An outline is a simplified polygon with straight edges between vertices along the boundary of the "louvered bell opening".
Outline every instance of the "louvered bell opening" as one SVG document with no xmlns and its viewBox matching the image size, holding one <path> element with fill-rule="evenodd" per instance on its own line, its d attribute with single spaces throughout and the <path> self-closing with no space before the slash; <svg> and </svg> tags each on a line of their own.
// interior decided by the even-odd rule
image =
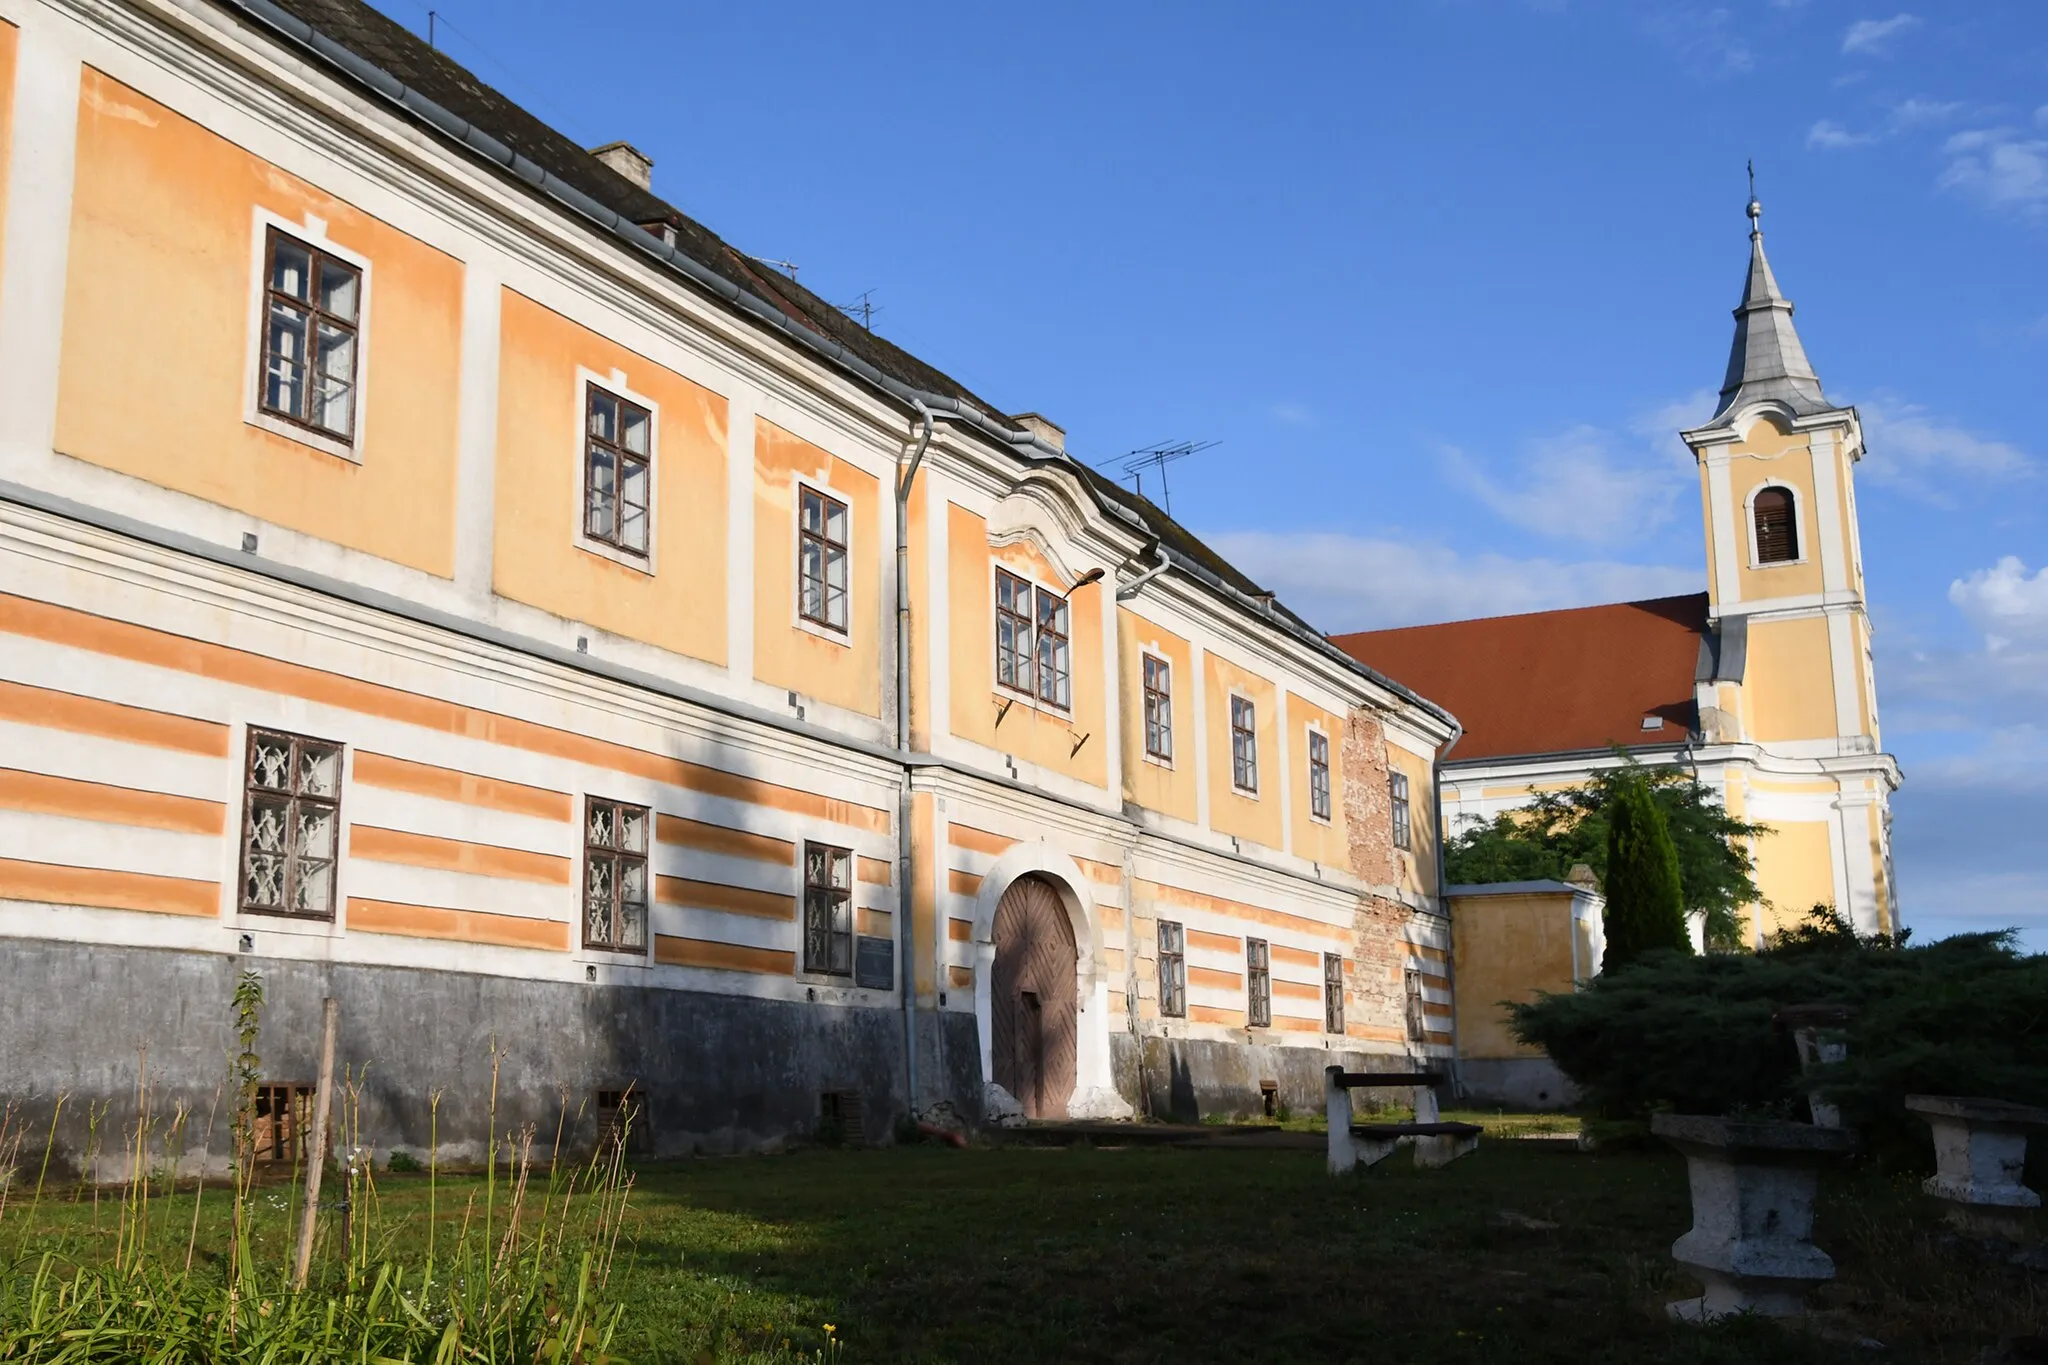
<svg viewBox="0 0 2048 1365">
<path fill-rule="evenodd" d="M 1753 504 L 1758 561 L 1762 564 L 1796 561 L 1799 557 L 1798 540 L 1793 498 L 1789 491 L 1778 488 L 1766 488 L 1758 493 Z"/>
</svg>

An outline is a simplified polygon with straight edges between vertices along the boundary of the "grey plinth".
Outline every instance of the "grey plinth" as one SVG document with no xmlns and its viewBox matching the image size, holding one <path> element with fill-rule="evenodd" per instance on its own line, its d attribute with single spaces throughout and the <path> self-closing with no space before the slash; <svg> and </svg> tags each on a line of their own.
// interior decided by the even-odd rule
<svg viewBox="0 0 2048 1365">
<path fill-rule="evenodd" d="M 1652 1131 L 1682 1152 L 1687 1160 L 1693 1210 L 1693 1229 L 1673 1243 L 1672 1256 L 1701 1282 L 1705 1291 L 1701 1298 L 1669 1304 L 1673 1317 L 1702 1321 L 1742 1312 L 1788 1317 L 1803 1313 L 1806 1290 L 1834 1277 L 1834 1262 L 1810 1241 L 1820 1165 L 1855 1149 L 1853 1132 L 1785 1122 L 1754 1122 L 1710 1117 L 1661 1114 L 1652 1117 Z"/>
<path fill-rule="evenodd" d="M 2042 1206 L 2040 1195 L 2020 1183 L 2025 1161 L 2028 1129 L 2048 1127 L 2048 1110 L 1982 1098 L 1908 1095 L 1905 1107 L 1925 1119 L 1932 1129 L 1938 1172 L 1923 1184 L 1927 1192 L 1947 1203 L 1950 1220 L 1981 1231 L 2017 1232 L 2027 1211 Z"/>
</svg>

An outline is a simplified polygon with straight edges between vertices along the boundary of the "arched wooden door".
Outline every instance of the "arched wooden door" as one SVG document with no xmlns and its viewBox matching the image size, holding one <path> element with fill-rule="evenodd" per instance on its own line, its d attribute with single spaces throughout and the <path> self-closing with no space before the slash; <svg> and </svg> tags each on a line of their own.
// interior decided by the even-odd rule
<svg viewBox="0 0 2048 1365">
<path fill-rule="evenodd" d="M 995 955 L 991 986 L 991 1057 L 995 1081 L 1020 1102 L 1029 1118 L 1065 1118 L 1076 1075 L 1077 999 L 1077 952 L 1069 918 L 1053 884 L 1030 874 L 1013 882 L 1001 898 L 994 920 Z"/>
</svg>

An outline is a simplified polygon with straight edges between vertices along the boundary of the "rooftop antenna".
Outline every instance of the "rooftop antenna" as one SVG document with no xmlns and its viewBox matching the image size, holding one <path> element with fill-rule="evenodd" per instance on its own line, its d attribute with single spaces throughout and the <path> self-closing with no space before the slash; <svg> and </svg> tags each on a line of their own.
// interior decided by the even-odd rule
<svg viewBox="0 0 2048 1365">
<path fill-rule="evenodd" d="M 429 24 L 429 40 L 430 48 L 437 48 L 436 35 L 437 11 L 429 8 L 428 12 Z"/>
<path fill-rule="evenodd" d="M 779 269 L 786 273 L 791 280 L 795 281 L 800 267 L 795 263 L 785 260 L 779 260 L 767 258 L 754 258 L 762 264 Z"/>
<path fill-rule="evenodd" d="M 1133 479 L 1135 491 L 1142 497 L 1144 493 L 1142 480 L 1144 471 L 1151 468 L 1157 472 L 1161 491 L 1161 503 L 1167 514 L 1171 515 L 1170 490 L 1166 476 L 1166 465 L 1220 444 L 1216 441 L 1179 440 L 1162 442 L 1127 453 L 1120 467 L 1124 475 Z"/>
<path fill-rule="evenodd" d="M 872 316 L 883 310 L 882 306 L 874 304 L 871 299 L 873 289 L 861 291 L 854 303 L 835 306 L 851 317 L 857 317 L 864 329 L 872 332 Z"/>
</svg>

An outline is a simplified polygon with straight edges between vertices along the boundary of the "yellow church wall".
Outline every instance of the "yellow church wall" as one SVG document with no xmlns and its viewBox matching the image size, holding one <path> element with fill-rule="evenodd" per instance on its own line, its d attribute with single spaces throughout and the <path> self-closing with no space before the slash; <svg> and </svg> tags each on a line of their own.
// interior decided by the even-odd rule
<svg viewBox="0 0 2048 1365">
<path fill-rule="evenodd" d="M 1460 1058 L 1509 1058 L 1541 1055 L 1540 1050 L 1521 1044 L 1512 1034 L 1502 1002 L 1531 1002 L 1539 992 L 1568 993 L 1576 988 L 1573 968 L 1576 931 L 1570 893 L 1537 893 L 1520 895 L 1454 896 L 1448 900 L 1452 924 L 1453 984 Z M 1589 947 L 1583 940 L 1576 945 L 1582 953 Z M 1590 973 L 1591 965 L 1581 965 L 1581 973 Z"/>
<path fill-rule="evenodd" d="M 1718 599 L 1720 578 L 1716 550 L 1717 545 L 1711 477 L 1706 461 L 1698 461 L 1697 470 L 1700 496 L 1699 501 L 1703 522 L 1703 538 L 1706 551 L 1706 582 Z"/>
<path fill-rule="evenodd" d="M 1748 630 L 1748 658 L 1743 689 L 1746 708 L 1745 733 L 1751 739 L 1766 742 L 1833 737 L 1837 733 L 1833 673 L 1826 619 L 1818 616 L 1783 619 L 1752 619 Z"/>
<path fill-rule="evenodd" d="M 1280 761 L 1277 727 L 1280 723 L 1277 688 L 1271 682 L 1210 653 L 1204 659 L 1210 825 L 1216 831 L 1273 848 L 1282 848 L 1283 831 L 1280 801 L 1281 784 L 1290 780 Z M 1246 795 L 1234 786 L 1231 741 L 1231 697 L 1234 692 L 1245 696 L 1254 706 L 1255 752 L 1258 784 L 1256 794 Z"/>
<path fill-rule="evenodd" d="M 1835 904 L 1832 828 L 1828 822 L 1770 822 L 1770 831 L 1759 839 L 1756 855 L 1756 877 L 1760 894 L 1770 905 L 1757 907 L 1758 920 L 1766 933 L 1799 922 L 1813 904 Z"/>
<path fill-rule="evenodd" d="M 268 163 L 94 69 L 82 71 L 55 443 L 64 454 L 442 577 L 453 574 L 462 266 L 454 259 Z M 247 421 L 257 367 L 259 210 L 294 225 L 324 219 L 324 240 L 367 261 L 360 359 L 364 409 L 351 460 Z"/>
<path fill-rule="evenodd" d="M 1818 509 L 1814 494 L 1811 459 L 1806 435 L 1783 433 L 1768 419 L 1757 422 L 1746 440 L 1734 446 L 1729 468 L 1731 493 L 1737 521 L 1738 582 L 1743 601 L 1820 593 L 1822 586 L 1818 538 L 1819 515 L 1836 515 L 1835 509 Z M 1797 500 L 1799 561 L 1758 567 L 1754 562 L 1748 502 L 1752 493 L 1767 482 L 1792 487 Z"/>
<path fill-rule="evenodd" d="M 17 61 L 18 29 L 9 23 L 0 20 L 0 276 L 4 276 L 5 260 L 5 244 L 4 231 L 8 194 L 14 78 Z"/>
<path fill-rule="evenodd" d="M 1348 840 L 1338 822 L 1345 808 L 1342 762 L 1343 723 L 1335 714 L 1289 691 L 1284 698 L 1283 720 L 1286 725 L 1293 770 L 1286 777 L 1293 786 L 1292 817 L 1292 853 L 1322 863 L 1345 864 L 1349 856 Z M 1331 819 L 1316 819 L 1312 812 L 1309 760 L 1309 733 L 1312 727 L 1329 740 Z"/>
<path fill-rule="evenodd" d="M 502 294 L 494 583 L 498 594 L 624 637 L 714 663 L 724 663 L 726 647 L 726 399 L 507 288 Z M 600 386 L 626 389 L 655 405 L 653 521 L 648 569 L 623 564 L 579 544 L 582 505 L 584 390 L 578 367 L 597 376 Z"/>
<path fill-rule="evenodd" d="M 1191 823 L 1198 819 L 1193 700 L 1195 683 L 1191 662 L 1192 653 L 1188 641 L 1127 609 L 1118 608 L 1118 621 L 1123 698 L 1122 763 L 1125 801 Z M 1144 751 L 1143 654 L 1148 652 L 1168 663 L 1172 729 L 1171 763 L 1151 758 Z"/>
<path fill-rule="evenodd" d="M 764 420 L 756 420 L 754 444 L 755 494 L 754 674 L 760 681 L 868 715 L 879 716 L 882 703 L 881 677 L 880 482 L 876 477 Z M 797 497 L 802 485 L 847 504 L 850 523 L 848 629 L 842 636 L 822 626 L 799 624 L 797 605 Z"/>
<path fill-rule="evenodd" d="M 1108 755 L 1103 736 L 1105 715 L 1100 650 L 1103 588 L 1100 584 L 1082 588 L 1069 599 L 1070 653 L 1072 712 L 1066 713 L 998 687 L 995 681 L 994 566 L 998 565 L 1039 585 L 1059 590 L 1066 586 L 1051 561 L 1026 541 L 991 547 L 985 518 L 949 502 L 948 520 L 951 723 L 955 736 L 1011 754 L 1019 759 L 1098 787 L 1108 784 Z"/>
</svg>

